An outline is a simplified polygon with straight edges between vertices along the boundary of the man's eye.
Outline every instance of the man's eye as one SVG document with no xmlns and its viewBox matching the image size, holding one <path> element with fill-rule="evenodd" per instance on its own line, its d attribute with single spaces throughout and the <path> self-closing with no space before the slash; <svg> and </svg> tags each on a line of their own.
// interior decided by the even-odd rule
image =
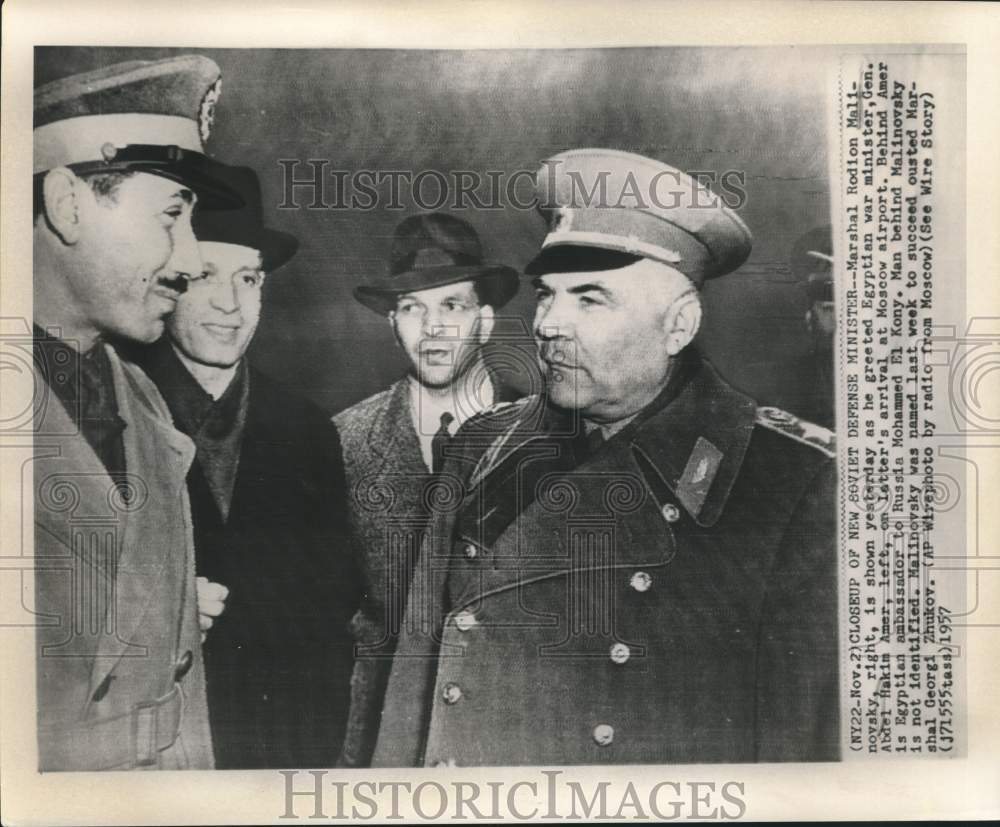
<svg viewBox="0 0 1000 827">
<path fill-rule="evenodd" d="M 458 302 L 445 302 L 445 308 L 450 312 L 459 312 L 465 310 L 465 305 Z"/>
<path fill-rule="evenodd" d="M 183 215 L 184 211 L 182 207 L 178 206 L 174 206 L 165 210 L 164 213 L 166 215 L 170 218 L 174 220 L 178 219 Z"/>
<path fill-rule="evenodd" d="M 584 306 L 587 307 L 597 306 L 601 304 L 599 300 L 592 296 L 586 295 L 581 295 L 579 298 L 580 303 Z"/>
<path fill-rule="evenodd" d="M 256 272 L 246 272 L 242 275 L 242 279 L 245 284 L 249 286 L 256 286 L 260 284 L 262 280 L 261 274 Z"/>
</svg>

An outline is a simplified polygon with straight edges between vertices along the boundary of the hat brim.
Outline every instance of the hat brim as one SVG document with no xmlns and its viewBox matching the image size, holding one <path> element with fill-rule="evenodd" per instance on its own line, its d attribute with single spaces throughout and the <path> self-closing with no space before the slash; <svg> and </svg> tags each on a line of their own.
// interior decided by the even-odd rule
<svg viewBox="0 0 1000 827">
<path fill-rule="evenodd" d="M 295 254 L 299 247 L 299 240 L 293 235 L 276 230 L 265 228 L 262 235 L 262 241 L 259 247 L 262 259 L 262 266 L 265 272 L 270 273 L 286 264 Z"/>
<path fill-rule="evenodd" d="M 483 304 L 488 304 L 496 310 L 512 299 L 519 289 L 520 281 L 518 272 L 512 268 L 500 265 L 469 266 L 465 265 L 448 265 L 438 267 L 408 271 L 386 280 L 356 287 L 352 293 L 359 302 L 375 312 L 383 315 L 395 309 L 398 296 L 465 281 L 475 281 Z"/>
</svg>

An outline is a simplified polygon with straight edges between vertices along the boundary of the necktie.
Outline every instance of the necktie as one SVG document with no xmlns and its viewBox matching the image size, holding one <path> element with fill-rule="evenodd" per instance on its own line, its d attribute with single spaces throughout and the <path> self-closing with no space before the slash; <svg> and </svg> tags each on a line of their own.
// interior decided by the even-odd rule
<svg viewBox="0 0 1000 827">
<path fill-rule="evenodd" d="M 432 451 L 432 469 L 433 473 L 438 473 L 444 465 L 444 449 L 451 437 L 448 427 L 455 418 L 451 413 L 446 412 L 441 414 L 440 421 L 440 426 L 433 436 L 431 445 Z"/>
</svg>

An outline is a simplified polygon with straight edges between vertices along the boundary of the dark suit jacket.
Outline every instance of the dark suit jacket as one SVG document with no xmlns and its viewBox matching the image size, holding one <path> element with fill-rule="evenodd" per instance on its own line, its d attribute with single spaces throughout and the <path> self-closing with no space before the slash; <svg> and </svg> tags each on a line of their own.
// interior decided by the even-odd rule
<svg viewBox="0 0 1000 827">
<path fill-rule="evenodd" d="M 575 424 L 536 397 L 471 422 L 463 429 L 464 445 L 442 473 L 461 487 L 460 504 L 435 515 L 416 571 L 387 693 L 373 765 L 529 765 L 834 760 L 838 755 L 837 575 L 835 469 L 829 433 L 755 404 L 723 383 L 710 366 L 691 355 L 664 397 L 594 453 L 583 453 Z M 477 426 L 501 435 L 476 436 Z"/>
<path fill-rule="evenodd" d="M 412 421 L 409 382 L 405 377 L 383 391 L 368 398 L 335 416 L 334 420 L 342 436 L 351 511 L 352 533 L 365 579 L 365 601 L 353 624 L 358 648 L 353 680 L 350 721 L 341 762 L 349 766 L 367 766 L 377 735 L 382 699 L 405 607 L 406 595 L 431 507 L 446 507 L 447 495 L 426 468 Z M 494 395 L 497 402 L 517 398 L 517 391 L 494 380 Z"/>
<path fill-rule="evenodd" d="M 239 447 L 238 467 L 228 518 L 224 522 L 197 457 L 188 478 L 194 526 L 198 573 L 231 589 L 223 615 L 215 621 L 204 646 L 210 714 L 218 768 L 250 768 L 331 766 L 339 753 L 348 709 L 353 644 L 348 623 L 359 602 L 360 583 L 349 547 L 343 466 L 337 430 L 317 407 L 251 368 L 245 424 Z M 194 382 L 168 346 L 160 345 L 144 362 L 175 414 L 185 383 Z"/>
</svg>

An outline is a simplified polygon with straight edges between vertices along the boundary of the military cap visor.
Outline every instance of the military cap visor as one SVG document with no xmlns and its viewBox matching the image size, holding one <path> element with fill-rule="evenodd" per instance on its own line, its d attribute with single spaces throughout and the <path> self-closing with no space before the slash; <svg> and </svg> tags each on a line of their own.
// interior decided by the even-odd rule
<svg viewBox="0 0 1000 827">
<path fill-rule="evenodd" d="M 599 272 L 620 269 L 638 262 L 642 257 L 638 255 L 599 247 L 580 245 L 553 245 L 546 248 L 529 263 L 525 269 L 525 274 L 529 276 L 539 276 L 551 273 Z"/>
<path fill-rule="evenodd" d="M 244 201 L 238 192 L 225 183 L 225 165 L 201 153 L 185 150 L 175 147 L 132 145 L 118 151 L 118 155 L 110 162 L 89 162 L 69 164 L 68 168 L 81 177 L 100 174 L 117 173 L 146 173 L 170 179 L 188 188 L 197 195 L 199 208 L 210 210 L 228 210 L 244 206 Z"/>
</svg>

